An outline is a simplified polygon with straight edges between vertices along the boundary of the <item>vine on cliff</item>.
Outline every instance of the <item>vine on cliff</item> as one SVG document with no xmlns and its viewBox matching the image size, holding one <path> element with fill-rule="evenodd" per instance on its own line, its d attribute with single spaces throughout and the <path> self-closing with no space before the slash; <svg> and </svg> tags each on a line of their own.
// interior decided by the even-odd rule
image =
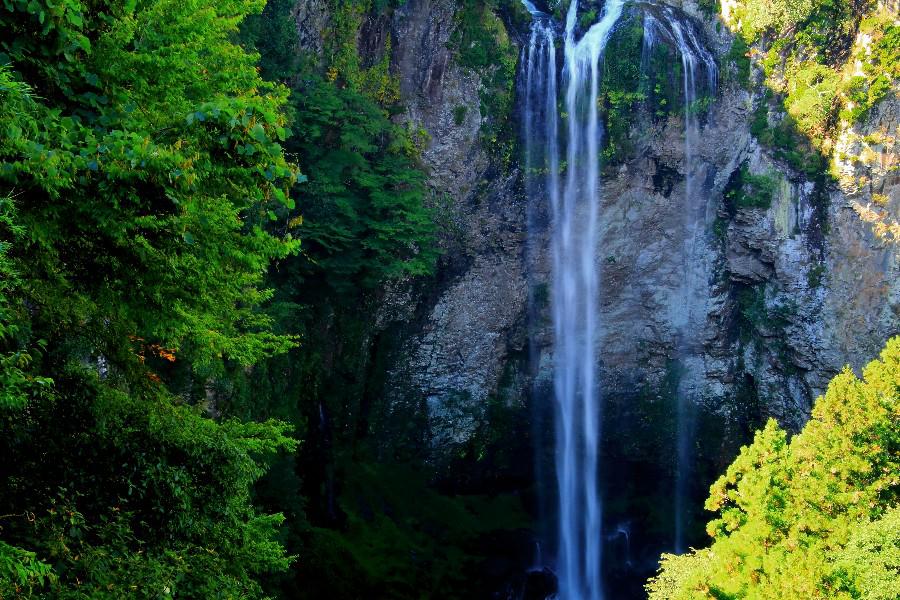
<svg viewBox="0 0 900 600">
<path fill-rule="evenodd" d="M 513 133 L 510 118 L 513 111 L 515 78 L 518 55 L 499 13 L 508 14 L 513 20 L 521 21 L 523 8 L 517 0 L 492 0 L 485 2 L 478 0 L 463 0 L 456 14 L 456 28 L 450 38 L 450 46 L 455 52 L 459 64 L 479 74 L 481 82 L 480 96 L 483 140 L 507 163 L 512 159 Z"/>
</svg>

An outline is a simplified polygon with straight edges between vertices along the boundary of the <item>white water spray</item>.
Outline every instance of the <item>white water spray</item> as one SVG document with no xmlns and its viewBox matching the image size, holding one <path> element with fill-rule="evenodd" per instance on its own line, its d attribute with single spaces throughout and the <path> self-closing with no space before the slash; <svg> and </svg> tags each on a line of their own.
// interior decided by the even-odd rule
<svg viewBox="0 0 900 600">
<path fill-rule="evenodd" d="M 600 391 L 596 378 L 597 308 L 599 284 L 595 260 L 597 245 L 599 191 L 599 153 L 601 130 L 597 106 L 601 58 L 614 25 L 623 12 L 624 0 L 608 0 L 599 19 L 576 43 L 577 0 L 572 0 L 567 16 L 565 35 L 566 108 L 568 119 L 565 185 L 562 193 L 555 192 L 560 182 L 550 181 L 553 213 L 553 314 L 555 337 L 555 360 L 554 388 L 557 405 L 557 470 L 559 501 L 559 563 L 560 597 L 566 600 L 599 600 L 603 595 L 601 576 L 602 550 L 602 506 L 598 488 L 598 460 L 601 429 Z"/>
<path fill-rule="evenodd" d="M 559 506 L 557 564 L 561 600 L 599 600 L 603 597 L 602 564 L 603 529 L 599 455 L 602 430 L 601 390 L 597 376 L 598 312 L 600 280 L 596 263 L 601 195 L 599 153 L 604 133 L 599 119 L 598 97 L 605 51 L 611 34 L 623 11 L 625 0 L 607 0 L 599 19 L 579 40 L 575 38 L 578 13 L 577 0 L 571 0 L 564 29 L 564 108 L 567 130 L 561 133 L 557 83 L 556 34 L 551 19 L 526 0 L 522 0 L 534 18 L 525 61 L 524 116 L 526 181 L 529 197 L 549 199 L 553 285 L 551 298 L 554 329 L 554 391 L 556 411 L 556 467 Z M 704 269 L 694 267 L 704 249 L 702 240 L 707 226 L 706 203 L 697 192 L 694 155 L 699 126 L 695 111 L 698 64 L 706 68 L 706 82 L 715 87 L 715 64 L 690 27 L 683 26 L 668 7 L 660 7 L 662 23 L 646 12 L 641 71 L 647 71 L 654 44 L 662 38 L 678 49 L 682 61 L 685 104 L 685 170 L 686 186 L 684 270 L 683 288 L 675 293 L 688 304 L 702 289 Z M 687 465 L 690 461 L 687 393 L 678 408 L 678 481 L 676 485 L 676 546 L 682 546 L 684 524 L 683 511 Z M 681 304 L 671 322 L 680 333 L 679 354 L 690 354 L 695 341 L 690 331 L 697 322 L 692 307 Z M 559 140 L 562 133 L 566 142 L 564 172 Z M 631 545 L 628 531 L 618 531 L 615 536 L 625 535 L 626 548 Z"/>
</svg>

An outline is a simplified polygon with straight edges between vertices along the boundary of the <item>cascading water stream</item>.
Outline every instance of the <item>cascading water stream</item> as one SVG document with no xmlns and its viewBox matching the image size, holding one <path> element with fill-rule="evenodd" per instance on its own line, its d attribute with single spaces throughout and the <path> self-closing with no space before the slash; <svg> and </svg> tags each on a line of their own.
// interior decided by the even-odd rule
<svg viewBox="0 0 900 600">
<path fill-rule="evenodd" d="M 717 68 L 714 58 L 700 43 L 693 29 L 680 23 L 669 6 L 662 6 L 664 24 L 648 14 L 644 22 L 644 43 L 642 57 L 648 56 L 660 34 L 670 38 L 677 48 L 681 59 L 684 114 L 684 165 L 685 183 L 684 240 L 681 287 L 677 300 L 672 303 L 674 309 L 673 322 L 677 332 L 676 347 L 679 362 L 683 365 L 684 375 L 680 380 L 677 392 L 676 439 L 676 477 L 674 495 L 674 545 L 676 554 L 685 552 L 686 508 L 693 461 L 692 442 L 694 435 L 694 410 L 697 392 L 693 379 L 701 367 L 702 341 L 697 334 L 703 330 L 702 318 L 707 314 L 703 307 L 707 283 L 704 257 L 707 253 L 704 245 L 709 222 L 709 198 L 704 195 L 698 171 L 699 165 L 695 155 L 699 126 L 698 86 L 705 83 L 708 90 L 715 91 L 717 83 Z M 698 84 L 698 70 L 703 67 L 702 80 Z"/>
<path fill-rule="evenodd" d="M 576 41 L 577 0 L 569 5 L 563 36 L 563 72 L 566 131 L 561 133 L 556 43 L 558 35 L 551 19 L 526 0 L 521 0 L 533 17 L 528 49 L 523 51 L 523 129 L 525 133 L 526 191 L 530 197 L 549 204 L 551 229 L 552 285 L 551 301 L 554 332 L 554 390 L 556 414 L 556 471 L 559 508 L 556 571 L 559 581 L 559 597 L 564 600 L 598 600 L 603 597 L 602 564 L 603 541 L 599 454 L 602 429 L 599 382 L 597 378 L 598 310 L 600 279 L 597 265 L 600 195 L 600 151 L 603 133 L 597 102 L 606 46 L 625 5 L 625 0 L 607 0 L 598 21 Z M 647 70 L 654 44 L 663 38 L 678 49 L 682 59 L 685 114 L 685 183 L 686 189 L 684 275 L 679 297 L 690 300 L 705 286 L 705 271 L 696 267 L 707 227 L 706 202 L 698 192 L 694 153 L 699 125 L 693 109 L 697 99 L 697 69 L 702 63 L 707 83 L 715 81 L 715 63 L 688 26 L 683 28 L 668 7 L 654 8 L 664 23 L 645 13 L 642 72 Z M 678 474 L 675 493 L 676 549 L 682 549 L 684 524 L 683 513 L 690 452 L 690 393 L 681 393 L 678 408 Z M 678 352 L 685 356 L 694 356 L 696 312 L 688 306 L 672 319 L 679 334 Z M 565 169 L 562 177 L 561 135 L 565 140 Z M 536 217 L 529 211 L 529 227 Z"/>
<path fill-rule="evenodd" d="M 557 72 L 554 28 L 549 16 L 540 12 L 527 0 L 522 1 L 533 17 L 528 47 L 522 50 L 522 64 L 525 68 L 524 77 L 520 77 L 519 95 L 521 99 L 524 140 L 524 162 L 526 194 L 529 199 L 545 198 L 546 189 L 557 190 L 558 184 L 547 185 L 550 180 L 557 179 L 559 169 L 557 95 Z M 525 249 L 526 257 L 529 261 L 540 255 L 540 231 L 546 222 L 547 206 L 543 200 L 528 203 L 527 214 L 528 237 Z M 547 444 L 551 441 L 543 426 L 547 415 L 543 407 L 535 406 L 532 421 L 532 433 L 535 444 L 536 482 L 545 483 L 542 453 Z M 538 318 L 538 305 L 545 301 L 535 297 L 536 286 L 529 286 L 528 313 L 530 321 Z M 538 514 L 542 525 L 548 524 L 550 514 L 542 494 L 538 494 Z M 544 567 L 542 554 L 538 550 L 535 557 L 534 568 Z M 530 356 L 536 356 L 534 338 L 529 338 Z"/>
<path fill-rule="evenodd" d="M 568 11 L 565 33 L 566 108 L 568 119 L 565 183 L 560 179 L 559 124 L 555 34 L 552 22 L 528 1 L 522 1 L 534 17 L 527 56 L 524 117 L 526 166 L 530 196 L 536 189 L 534 173 L 546 172 L 545 186 L 551 210 L 553 278 L 552 297 L 555 347 L 554 392 L 556 403 L 556 465 L 559 501 L 559 518 L 557 572 L 561 598 L 568 600 L 599 600 L 604 593 L 601 579 L 602 513 L 598 484 L 598 462 L 600 435 L 600 412 L 596 364 L 598 276 L 595 264 L 598 225 L 600 124 L 597 107 L 601 57 L 615 22 L 620 18 L 625 0 L 608 0 L 599 21 L 576 43 L 577 0 L 573 0 Z"/>
<path fill-rule="evenodd" d="M 624 0 L 608 0 L 598 21 L 576 42 L 577 0 L 572 0 L 567 15 L 564 46 L 565 60 L 564 75 L 567 87 L 565 98 L 568 123 L 565 182 L 562 194 L 550 193 L 553 212 L 553 314 L 555 338 L 555 359 L 554 388 L 557 406 L 557 472 L 560 509 L 558 571 L 561 598 L 596 600 L 603 596 L 601 577 L 602 545 L 602 509 L 598 486 L 598 460 L 601 431 L 598 383 L 596 379 L 597 307 L 599 284 L 596 263 L 599 193 L 599 154 L 601 131 L 597 106 L 601 57 L 614 25 L 623 12 Z"/>
</svg>

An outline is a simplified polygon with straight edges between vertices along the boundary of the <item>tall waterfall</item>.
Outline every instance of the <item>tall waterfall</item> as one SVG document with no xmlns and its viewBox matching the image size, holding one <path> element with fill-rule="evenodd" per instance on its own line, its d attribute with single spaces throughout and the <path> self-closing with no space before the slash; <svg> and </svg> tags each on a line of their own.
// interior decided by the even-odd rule
<svg viewBox="0 0 900 600">
<path fill-rule="evenodd" d="M 568 115 L 565 182 L 560 177 L 561 162 L 557 79 L 556 36 L 551 20 L 523 0 L 534 17 L 526 62 L 524 101 L 525 156 L 530 195 L 539 187 L 535 175 L 546 173 L 543 183 L 550 206 L 553 283 L 551 297 L 555 342 L 554 393 L 556 401 L 556 465 L 559 505 L 558 553 L 557 564 L 561 598 L 599 600 L 602 596 L 601 568 L 602 552 L 602 507 L 598 487 L 598 459 L 601 430 L 598 382 L 596 378 L 597 307 L 599 283 L 595 260 L 597 245 L 599 191 L 599 153 L 602 133 L 597 106 L 601 59 L 612 29 L 622 12 L 624 0 L 608 0 L 599 20 L 576 42 L 577 0 L 571 2 L 566 22 L 564 45 L 565 110 Z"/>
<path fill-rule="evenodd" d="M 601 201 L 600 154 L 604 133 L 597 105 L 607 43 L 625 5 L 625 0 L 607 0 L 598 21 L 577 40 L 578 0 L 570 2 L 563 33 L 562 99 L 560 95 L 556 44 L 559 33 L 551 19 L 527 0 L 521 0 L 534 17 L 527 49 L 523 49 L 522 97 L 526 184 L 528 196 L 548 205 L 552 266 L 551 307 L 554 331 L 553 389 L 556 413 L 556 469 L 559 510 L 556 570 L 561 600 L 600 600 L 603 596 L 602 566 L 603 520 L 599 455 L 602 430 L 601 388 L 598 379 L 598 352 L 600 278 L 596 262 Z M 707 203 L 699 191 L 701 182 L 695 170 L 694 149 L 699 128 L 695 107 L 699 80 L 715 83 L 715 61 L 697 40 L 695 32 L 667 15 L 668 7 L 660 7 L 661 21 L 645 12 L 642 70 L 647 70 L 653 45 L 662 39 L 680 51 L 684 76 L 686 209 L 683 286 L 674 294 L 683 300 L 672 319 L 680 357 L 696 356 L 694 333 L 702 310 L 692 311 L 689 300 L 703 293 L 706 269 L 694 267 L 702 258 L 708 221 Z M 678 395 L 678 471 L 675 494 L 676 549 L 683 545 L 683 507 L 690 460 L 690 390 Z M 698 79 L 697 72 L 701 66 L 707 71 Z M 537 217 L 530 213 L 529 224 Z"/>
<path fill-rule="evenodd" d="M 601 422 L 596 364 L 597 305 L 599 286 L 596 264 L 599 193 L 599 154 L 601 131 L 597 106 L 601 58 L 613 26 L 622 13 L 624 0 L 608 0 L 599 19 L 576 43 L 577 0 L 572 0 L 567 15 L 564 46 L 566 90 L 565 99 L 568 125 L 565 181 L 561 197 L 553 190 L 555 181 L 550 183 L 553 215 L 553 289 L 552 298 L 555 339 L 555 359 L 554 390 L 557 403 L 557 469 L 559 504 L 559 566 L 560 589 L 562 598 L 596 600 L 602 597 L 601 569 L 602 553 L 602 507 L 598 487 L 598 462 Z"/>
<path fill-rule="evenodd" d="M 704 259 L 712 254 L 706 247 L 707 233 L 711 218 L 709 200 L 703 189 L 702 174 L 698 172 L 703 164 L 695 155 L 699 124 L 698 88 L 704 87 L 712 93 L 716 88 L 718 71 L 714 58 L 699 41 L 692 28 L 684 25 L 674 17 L 671 7 L 661 6 L 663 22 L 648 14 L 644 18 L 644 41 L 643 56 L 648 56 L 656 42 L 663 37 L 675 45 L 681 58 L 684 111 L 684 157 L 685 199 L 681 289 L 671 304 L 673 311 L 672 319 L 676 332 L 677 357 L 682 366 L 683 373 L 677 390 L 676 441 L 676 477 L 674 495 L 674 547 L 677 554 L 685 551 L 685 528 L 689 483 L 692 476 L 692 442 L 694 438 L 694 408 L 698 397 L 694 378 L 701 372 L 702 339 L 697 334 L 703 332 L 708 269 Z"/>
</svg>

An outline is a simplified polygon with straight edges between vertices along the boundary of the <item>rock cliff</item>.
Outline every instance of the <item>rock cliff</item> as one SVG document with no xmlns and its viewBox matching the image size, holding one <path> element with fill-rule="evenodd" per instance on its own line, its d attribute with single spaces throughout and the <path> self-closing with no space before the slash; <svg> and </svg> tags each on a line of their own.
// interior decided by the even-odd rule
<svg viewBox="0 0 900 600">
<path fill-rule="evenodd" d="M 683 115 L 673 114 L 661 120 L 643 112 L 630 126 L 631 151 L 613 168 L 606 169 L 602 184 L 602 230 L 596 265 L 602 276 L 600 311 L 603 332 L 598 344 L 604 392 L 612 398 L 632 398 L 638 388 L 660 388 L 674 371 L 696 390 L 698 402 L 728 419 L 740 398 L 757 398 L 753 419 L 774 416 L 794 430 L 805 421 L 813 399 L 845 364 L 858 369 L 900 328 L 900 268 L 896 243 L 900 193 L 896 163 L 900 105 L 895 97 L 879 104 L 862 124 L 843 133 L 837 161 L 842 173 L 838 182 L 814 181 L 777 157 L 751 134 L 751 122 L 767 99 L 758 75 L 748 90 L 736 83 L 723 83 L 702 122 L 691 165 L 685 161 Z M 400 327 L 399 349 L 388 370 L 384 408 L 387 413 L 427 412 L 429 443 L 440 454 L 467 440 L 481 423 L 489 396 L 524 404 L 535 390 L 545 389 L 552 363 L 552 335 L 546 298 L 549 275 L 546 225 L 530 228 L 522 172 L 517 163 L 499 158 L 482 130 L 482 75 L 457 63 L 452 42 L 459 3 L 452 0 L 407 0 L 388 20 L 369 24 L 360 31 L 359 51 L 375 46 L 366 36 L 391 34 L 392 68 L 399 78 L 405 114 L 397 117 L 429 134 L 423 155 L 445 252 L 437 281 L 424 287 L 399 284 L 389 290 L 377 320 Z M 685 296 L 685 248 L 694 234 L 683 226 L 685 208 L 699 200 L 686 197 L 685 176 L 692 168 L 708 217 L 690 268 L 703 279 L 702 293 Z M 304 47 L 320 53 L 329 10 L 322 0 L 299 4 L 296 20 Z M 730 47 L 730 33 L 692 2 L 676 3 L 703 34 L 703 43 L 721 62 Z M 685 359 L 678 351 L 678 313 L 688 303 L 703 316 L 697 351 Z M 741 206 L 730 200 L 743 175 L 773 181 L 769 206 Z M 510 39 L 522 41 L 527 34 L 512 16 L 501 11 Z M 776 106 L 769 118 L 781 118 Z"/>
</svg>

